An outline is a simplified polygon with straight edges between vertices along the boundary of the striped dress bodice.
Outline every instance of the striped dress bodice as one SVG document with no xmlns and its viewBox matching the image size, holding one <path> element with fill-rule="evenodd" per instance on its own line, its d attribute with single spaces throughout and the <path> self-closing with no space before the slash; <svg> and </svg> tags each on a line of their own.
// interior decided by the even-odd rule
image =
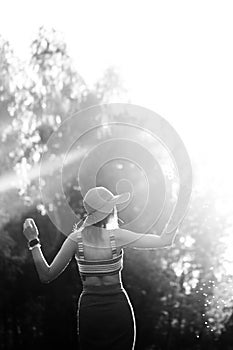
<svg viewBox="0 0 233 350">
<path fill-rule="evenodd" d="M 83 244 L 81 231 L 77 231 L 77 241 L 79 258 L 76 254 L 75 256 L 80 274 L 83 276 L 100 276 L 117 274 L 118 272 L 122 270 L 123 266 L 123 252 L 122 249 L 118 256 L 115 241 L 115 237 L 111 231 L 110 236 L 110 240 L 112 255 L 112 259 L 102 260 L 89 260 L 85 259 L 84 254 Z"/>
</svg>

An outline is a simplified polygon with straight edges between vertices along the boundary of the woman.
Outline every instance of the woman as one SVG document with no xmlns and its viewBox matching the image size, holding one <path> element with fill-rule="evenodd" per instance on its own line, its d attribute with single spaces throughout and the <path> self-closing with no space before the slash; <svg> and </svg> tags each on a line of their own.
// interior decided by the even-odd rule
<svg viewBox="0 0 233 350">
<path fill-rule="evenodd" d="M 32 219 L 27 219 L 24 225 L 24 234 L 28 240 L 28 245 L 33 257 L 40 280 L 44 283 L 48 283 L 53 280 L 66 268 L 73 256 L 75 256 L 83 284 L 83 291 L 79 299 L 78 310 L 78 330 L 81 349 L 122 350 L 134 349 L 135 339 L 135 321 L 132 307 L 126 292 L 122 286 L 121 275 L 123 264 L 123 248 L 127 246 L 146 249 L 172 246 L 175 236 L 175 231 L 157 236 L 153 234 L 139 234 L 119 228 L 116 205 L 128 202 L 130 197 L 129 193 L 114 196 L 110 191 L 103 187 L 96 187 L 89 190 L 84 197 L 83 202 L 87 215 L 80 228 L 75 227 L 73 231 L 65 241 L 52 263 L 48 265 L 42 253 L 37 227 Z"/>
</svg>

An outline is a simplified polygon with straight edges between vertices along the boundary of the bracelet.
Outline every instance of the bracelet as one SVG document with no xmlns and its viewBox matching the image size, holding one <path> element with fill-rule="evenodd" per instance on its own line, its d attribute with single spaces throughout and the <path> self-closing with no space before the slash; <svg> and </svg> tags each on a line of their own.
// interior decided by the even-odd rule
<svg viewBox="0 0 233 350">
<path fill-rule="evenodd" d="M 28 247 L 30 251 L 31 249 L 32 248 L 37 245 L 40 244 L 40 240 L 38 238 L 34 238 L 36 239 L 33 239 L 28 242 Z"/>
<path fill-rule="evenodd" d="M 42 246 L 40 245 L 42 244 L 38 243 L 32 247 L 29 247 L 29 250 L 32 250 L 37 247 L 40 248 Z"/>
</svg>

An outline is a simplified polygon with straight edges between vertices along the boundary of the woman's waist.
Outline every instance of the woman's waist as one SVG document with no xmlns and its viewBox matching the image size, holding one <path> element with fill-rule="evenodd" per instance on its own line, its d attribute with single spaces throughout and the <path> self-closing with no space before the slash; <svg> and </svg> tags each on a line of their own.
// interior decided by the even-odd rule
<svg viewBox="0 0 233 350">
<path fill-rule="evenodd" d="M 123 286 L 121 282 L 117 282 L 117 283 L 110 284 L 94 285 L 83 285 L 83 290 L 82 294 L 85 295 L 91 294 L 102 295 L 110 295 L 120 293 L 124 291 L 124 290 Z"/>
<path fill-rule="evenodd" d="M 121 275 L 122 274 L 118 273 L 113 275 L 95 276 L 82 276 L 83 288 L 85 288 L 85 289 L 93 286 L 95 287 L 99 287 L 104 286 L 102 287 L 108 286 L 122 284 L 121 279 Z M 83 278 L 84 277 L 86 278 Z"/>
<path fill-rule="evenodd" d="M 122 291 L 123 287 L 121 279 L 121 276 L 118 272 L 118 274 L 110 276 L 106 276 L 96 277 L 98 276 L 92 277 L 87 277 L 83 283 L 83 292 L 94 292 L 102 294 L 102 292 L 109 292 L 107 291 L 113 292 Z"/>
</svg>

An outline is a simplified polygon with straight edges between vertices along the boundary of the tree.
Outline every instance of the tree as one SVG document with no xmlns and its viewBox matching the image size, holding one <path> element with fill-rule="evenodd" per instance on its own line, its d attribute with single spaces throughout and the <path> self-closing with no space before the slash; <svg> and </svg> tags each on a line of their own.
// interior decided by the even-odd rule
<svg viewBox="0 0 233 350">
<path fill-rule="evenodd" d="M 34 218 L 40 228 L 44 252 L 50 262 L 65 238 L 53 225 L 45 215 L 46 209 L 41 202 L 39 187 L 39 164 L 42 153 L 46 153 L 46 143 L 51 135 L 70 114 L 100 101 L 95 90 L 90 91 L 83 80 L 74 67 L 67 51 L 66 45 L 54 30 L 48 31 L 40 27 L 38 36 L 33 42 L 31 48 L 31 58 L 28 63 L 24 65 L 15 58 L 9 44 L 1 38 L 0 47 L 0 81 L 1 151 L 1 158 L 0 199 L 1 205 L 0 264 L 1 292 L 0 315 L 0 334 L 3 340 L 0 347 L 5 349 L 20 348 L 31 348 L 35 338 L 40 348 L 47 334 L 57 334 L 59 325 L 53 321 L 55 313 L 62 329 L 67 331 L 66 346 L 68 338 L 72 347 L 77 348 L 73 342 L 75 330 L 75 316 L 76 301 L 79 291 L 79 278 L 72 285 L 71 280 L 77 272 L 73 261 L 65 275 L 46 289 L 39 283 L 30 255 L 27 251 L 26 243 L 22 236 L 22 224 L 25 217 L 30 216 Z M 82 210 L 79 202 L 79 198 L 71 188 L 72 183 L 66 182 L 67 194 L 78 212 Z M 53 194 L 50 205 L 59 221 L 58 209 L 62 201 Z M 44 174 L 43 181 L 52 184 L 54 179 L 48 172 Z M 64 134 L 59 137 L 63 138 L 76 131 L 68 128 L 63 129 Z M 54 149 L 54 155 L 59 156 L 59 150 Z M 61 344 L 61 338 L 57 338 L 57 345 Z M 70 328 L 66 328 L 69 319 Z M 64 309 L 59 308 L 62 302 Z M 55 339 L 50 339 L 53 344 Z"/>
</svg>

